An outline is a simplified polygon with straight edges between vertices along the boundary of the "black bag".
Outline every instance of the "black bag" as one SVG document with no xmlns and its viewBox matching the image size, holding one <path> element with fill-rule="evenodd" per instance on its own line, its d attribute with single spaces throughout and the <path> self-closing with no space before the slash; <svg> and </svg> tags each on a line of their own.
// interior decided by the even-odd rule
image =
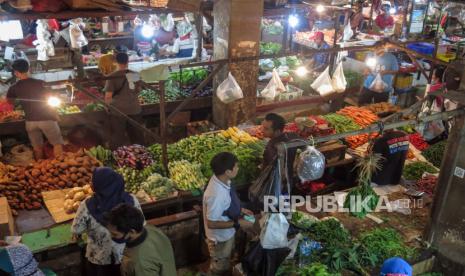
<svg viewBox="0 0 465 276">
<path fill-rule="evenodd" d="M 263 210 L 264 198 L 266 196 L 275 196 L 277 199 L 281 194 L 281 170 L 280 163 L 277 158 L 273 163 L 265 168 L 262 172 L 257 180 L 250 186 L 248 191 L 249 199 L 253 206 L 254 211 L 259 211 Z"/>
<path fill-rule="evenodd" d="M 244 256 L 241 261 L 243 270 L 250 276 L 274 276 L 277 270 L 281 264 L 289 254 L 291 250 L 289 248 L 267 249 L 263 249 L 259 240 L 251 243 L 252 244 L 248 252 Z"/>
</svg>

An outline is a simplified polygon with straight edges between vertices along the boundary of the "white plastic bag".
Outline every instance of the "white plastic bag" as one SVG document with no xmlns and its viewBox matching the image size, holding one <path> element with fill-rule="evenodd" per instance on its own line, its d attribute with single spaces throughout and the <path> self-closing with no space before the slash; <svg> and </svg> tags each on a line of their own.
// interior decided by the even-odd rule
<svg viewBox="0 0 465 276">
<path fill-rule="evenodd" d="M 346 88 L 347 84 L 347 82 L 344 74 L 342 62 L 340 62 L 336 68 L 333 75 L 332 80 L 333 89 L 337 92 L 340 93 L 344 92 Z"/>
<path fill-rule="evenodd" d="M 320 152 L 313 146 L 309 146 L 306 150 L 301 153 L 297 161 L 297 173 L 301 181 L 303 182 L 316 180 L 322 177 L 325 169 L 325 159 L 324 155 Z"/>
<path fill-rule="evenodd" d="M 264 249 L 268 249 L 287 248 L 288 246 L 287 231 L 288 233 L 289 224 L 285 216 L 281 213 L 270 213 L 265 216 L 264 222 L 261 228 L 262 230 L 260 236 L 260 240 L 261 244 Z"/>
<path fill-rule="evenodd" d="M 354 34 L 352 29 L 350 25 L 350 22 L 348 22 L 348 23 L 345 27 L 343 33 L 343 41 L 348 41 L 352 38 L 353 34 Z"/>
<path fill-rule="evenodd" d="M 267 86 L 261 91 L 260 95 L 265 98 L 269 100 L 273 100 L 278 94 L 286 91 L 286 89 L 280 78 L 279 73 L 275 70 L 277 69 L 273 69 L 272 76 L 272 77 Z"/>
<path fill-rule="evenodd" d="M 370 90 L 376 92 L 381 93 L 385 92 L 388 87 L 388 86 L 383 80 L 380 74 L 378 73 L 375 78 L 371 84 L 369 88 Z"/>
<path fill-rule="evenodd" d="M 166 32 L 170 32 L 173 31 L 174 27 L 175 27 L 175 23 L 173 17 L 173 15 L 171 13 L 166 16 L 166 17 L 161 19 L 161 26 Z"/>
<path fill-rule="evenodd" d="M 445 127 L 443 121 L 441 120 L 436 120 L 428 122 L 424 123 L 421 123 L 416 129 L 423 137 L 426 141 L 429 141 L 435 138 L 440 135 L 445 131 Z M 425 101 L 423 104 L 422 109 L 419 115 L 419 117 L 426 116 L 435 113 L 441 112 L 440 110 L 438 111 L 434 110 L 434 109 L 428 101 Z M 436 104 L 433 101 L 432 105 Z"/>
<path fill-rule="evenodd" d="M 243 94 L 242 90 L 235 79 L 231 73 L 228 73 L 228 78 L 223 81 L 218 87 L 216 92 L 217 96 L 222 102 L 227 104 L 239 99 L 243 99 Z"/>
<path fill-rule="evenodd" d="M 327 67 L 318 77 L 311 85 L 312 88 L 317 91 L 321 96 L 325 96 L 333 93 L 334 91 L 332 84 L 332 81 L 329 74 L 329 67 Z"/>
</svg>

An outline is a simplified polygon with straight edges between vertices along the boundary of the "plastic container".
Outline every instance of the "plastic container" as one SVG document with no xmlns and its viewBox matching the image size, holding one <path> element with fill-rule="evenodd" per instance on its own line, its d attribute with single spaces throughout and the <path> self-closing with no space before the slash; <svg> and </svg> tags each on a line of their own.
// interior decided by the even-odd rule
<svg viewBox="0 0 465 276">
<path fill-rule="evenodd" d="M 434 45 L 430 43 L 420 42 L 418 43 L 412 43 L 407 45 L 407 48 L 421 54 L 428 55 L 432 55 L 434 52 Z"/>
<path fill-rule="evenodd" d="M 299 246 L 299 262 L 298 264 L 300 268 L 304 267 L 309 264 L 311 263 L 311 256 L 313 251 L 322 249 L 321 243 L 314 241 L 310 240 L 306 236 L 302 241 Z"/>
</svg>

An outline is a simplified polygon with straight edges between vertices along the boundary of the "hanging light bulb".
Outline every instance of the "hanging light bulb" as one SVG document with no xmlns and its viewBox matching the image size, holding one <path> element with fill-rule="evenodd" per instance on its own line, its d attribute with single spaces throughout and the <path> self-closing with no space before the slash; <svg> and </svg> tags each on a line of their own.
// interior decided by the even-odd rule
<svg viewBox="0 0 465 276">
<path fill-rule="evenodd" d="M 50 97 L 49 97 L 47 101 L 48 105 L 52 107 L 56 107 L 60 106 L 62 102 L 58 97 L 52 96 Z"/>
<path fill-rule="evenodd" d="M 141 30 L 142 35 L 146 38 L 150 38 L 154 35 L 154 31 L 153 27 L 146 23 L 144 23 Z"/>
<path fill-rule="evenodd" d="M 366 62 L 367 66 L 371 67 L 369 68 L 374 68 L 377 64 L 377 59 L 373 57 L 371 57 L 367 59 Z"/>
<path fill-rule="evenodd" d="M 316 11 L 319 13 L 321 13 L 325 11 L 325 7 L 323 5 L 319 5 L 316 7 Z"/>
<path fill-rule="evenodd" d="M 293 28 L 297 27 L 298 23 L 299 25 L 299 20 L 297 16 L 295 15 L 290 15 L 288 19 L 288 21 L 289 25 Z"/>
<path fill-rule="evenodd" d="M 300 77 L 302 77 L 306 75 L 307 73 L 308 75 L 308 71 L 306 67 L 305 66 L 302 66 L 298 67 L 295 71 L 295 73 Z"/>
</svg>

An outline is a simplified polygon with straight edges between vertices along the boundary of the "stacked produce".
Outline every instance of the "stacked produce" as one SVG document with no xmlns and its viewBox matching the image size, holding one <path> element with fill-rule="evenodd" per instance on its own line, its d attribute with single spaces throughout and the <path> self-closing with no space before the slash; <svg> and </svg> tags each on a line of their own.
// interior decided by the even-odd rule
<svg viewBox="0 0 465 276">
<path fill-rule="evenodd" d="M 95 158 L 101 162 L 105 165 L 109 165 L 112 161 L 113 160 L 113 156 L 111 150 L 106 149 L 103 147 L 99 145 L 98 146 L 91 148 L 88 152 L 91 156 Z"/>
<path fill-rule="evenodd" d="M 262 139 L 264 138 L 263 127 L 260 125 L 255 125 L 257 126 L 250 127 L 246 129 L 247 132 L 254 137 L 259 138 L 257 139 Z"/>
<path fill-rule="evenodd" d="M 141 187 L 149 196 L 153 197 L 154 200 L 161 199 L 168 197 L 172 195 L 176 192 L 175 183 L 171 179 L 164 177 L 160 174 L 154 173 L 147 178 L 141 185 Z"/>
<path fill-rule="evenodd" d="M 341 133 L 353 131 L 361 129 L 360 128 L 360 126 L 355 123 L 352 119 L 347 117 L 343 115 L 331 113 L 331 114 L 324 115 L 323 117 L 326 121 L 330 123 L 331 126 L 335 129 L 337 133 Z"/>
<path fill-rule="evenodd" d="M 426 193 L 431 196 L 435 193 L 434 192 L 438 179 L 436 176 L 432 175 L 428 175 L 418 180 L 416 183 L 417 190 L 422 191 Z"/>
<path fill-rule="evenodd" d="M 201 164 L 194 162 L 194 163 L 184 160 L 178 161 L 170 162 L 169 167 L 170 177 L 176 184 L 177 189 L 184 191 L 199 189 L 203 188 L 206 184 L 208 180 L 203 176 L 201 168 Z"/>
<path fill-rule="evenodd" d="M 420 151 L 422 151 L 426 150 L 429 146 L 423 138 L 419 133 L 412 133 L 414 134 L 409 134 L 409 141 L 414 147 Z"/>
<path fill-rule="evenodd" d="M 120 147 L 113 152 L 114 159 L 119 167 L 128 167 L 136 169 L 143 169 L 152 165 L 154 161 L 153 160 L 151 155 L 145 147 L 140 145 L 135 144 L 133 145 Z"/>
<path fill-rule="evenodd" d="M 297 227 L 303 229 L 309 229 L 311 226 L 319 221 L 317 218 L 304 212 L 298 211 L 296 211 L 292 213 L 291 223 Z"/>
<path fill-rule="evenodd" d="M 387 102 L 383 102 L 379 103 L 371 104 L 364 107 L 376 114 L 382 114 L 395 113 L 399 111 L 400 111 L 400 107 L 395 105 L 393 105 Z"/>
<path fill-rule="evenodd" d="M 0 189 L 0 196 L 6 196 L 12 209 L 17 210 L 29 209 L 28 210 L 41 208 L 42 200 L 41 192 L 66 188 L 84 186 L 91 183 L 92 171 L 101 164 L 95 159 L 89 156 L 82 150 L 75 153 L 66 153 L 59 157 L 51 160 L 44 160 L 32 164 L 26 167 L 8 167 L 8 174 L 4 175 L 2 182 L 2 186 Z"/>
<path fill-rule="evenodd" d="M 76 113 L 80 113 L 81 111 L 78 106 L 74 105 L 70 106 L 65 106 L 57 109 L 58 113 L 58 114 L 63 115 Z"/>
<path fill-rule="evenodd" d="M 367 109 L 362 107 L 348 106 L 338 111 L 337 114 L 343 115 L 348 117 L 352 119 L 355 123 L 362 127 L 366 127 L 374 123 L 379 120 L 378 116 L 376 115 L 371 111 Z"/>
<path fill-rule="evenodd" d="M 165 101 L 169 102 L 174 101 L 176 101 L 184 98 L 188 96 L 189 94 L 181 89 L 180 89 L 178 84 L 177 84 L 173 81 L 170 80 L 165 83 Z M 159 92 L 149 89 L 144 89 L 140 91 L 139 96 L 139 102 L 142 104 L 153 104 L 158 103 L 160 102 L 159 93 Z"/>
<path fill-rule="evenodd" d="M 105 106 L 99 103 L 88 103 L 83 109 L 82 108 L 83 112 L 88 112 L 101 111 L 105 110 Z"/>
<path fill-rule="evenodd" d="M 267 55 L 273 55 L 277 54 L 281 51 L 282 47 L 282 45 L 278 43 L 270 42 L 260 42 L 260 54 Z"/>
<path fill-rule="evenodd" d="M 116 171 L 123 176 L 125 183 L 125 190 L 130 192 L 133 193 L 137 193 L 141 188 L 142 183 L 151 175 L 155 172 L 156 172 L 156 165 L 152 165 L 154 166 L 147 167 L 141 170 L 135 169 L 130 167 L 126 167 L 118 168 Z"/>
<path fill-rule="evenodd" d="M 254 137 L 253 137 L 248 133 L 244 131 L 240 130 L 236 127 L 231 127 L 226 130 L 223 130 L 218 134 L 223 138 L 231 139 L 235 144 L 243 143 L 250 143 L 258 141 L 258 138 Z"/>
<path fill-rule="evenodd" d="M 196 68 L 198 69 L 193 68 L 195 69 L 184 69 L 181 71 L 171 73 L 169 79 L 175 81 L 179 82 L 183 86 L 189 86 L 196 85 L 202 81 L 208 76 L 208 72 L 206 69 L 202 68 Z"/>
<path fill-rule="evenodd" d="M 411 163 L 404 166 L 403 173 L 403 177 L 407 180 L 414 180 L 416 181 L 422 178 L 422 177 L 425 172 L 427 173 L 434 174 L 438 172 L 434 167 L 429 164 L 425 162 L 420 161 L 416 161 Z"/>
<path fill-rule="evenodd" d="M 4 112 L 0 112 L 0 123 L 22 120 L 24 117 L 24 113 L 21 111 L 6 111 Z"/>
<path fill-rule="evenodd" d="M 86 185 L 82 187 L 77 187 L 73 188 L 67 193 L 65 197 L 64 208 L 66 212 L 68 214 L 76 212 L 79 207 L 80 203 L 88 197 L 92 196 L 93 195 L 93 191 L 90 185 Z"/>
<path fill-rule="evenodd" d="M 444 155 L 445 149 L 447 142 L 447 140 L 445 140 L 432 145 L 427 149 L 422 152 L 423 156 L 436 167 L 440 167 L 441 165 L 442 159 Z"/>
</svg>

